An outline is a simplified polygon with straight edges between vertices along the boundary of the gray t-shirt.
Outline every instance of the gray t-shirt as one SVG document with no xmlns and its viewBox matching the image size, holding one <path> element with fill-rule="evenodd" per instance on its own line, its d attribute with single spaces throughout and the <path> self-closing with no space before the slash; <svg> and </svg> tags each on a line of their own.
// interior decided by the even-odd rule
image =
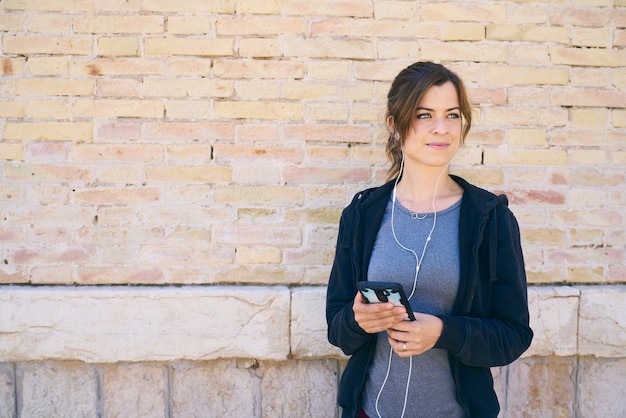
<svg viewBox="0 0 626 418">
<path fill-rule="evenodd" d="M 365 413 L 371 417 L 392 417 L 401 417 L 408 379 L 409 385 L 405 417 L 443 417 L 448 418 L 463 417 L 464 413 L 456 398 L 456 387 L 450 370 L 447 351 L 442 349 L 432 349 L 418 356 L 413 356 L 411 368 L 409 358 L 400 358 L 393 352 L 390 362 L 390 348 L 385 331 L 378 334 L 376 350 L 362 397 L 362 403 Z M 458 228 L 461 200 L 453 205 L 437 213 L 435 227 L 421 263 L 415 291 L 409 301 L 414 311 L 436 315 L 450 315 L 458 288 L 460 272 Z M 413 289 L 416 264 L 415 256 L 400 246 L 393 237 L 391 227 L 391 217 L 392 203 L 390 199 L 377 237 L 368 270 L 368 281 L 392 281 L 401 283 L 408 297 Z M 425 242 L 433 226 L 435 215 L 431 213 L 421 220 L 396 201 L 394 216 L 394 227 L 397 239 L 403 246 L 411 249 L 421 258 Z M 389 367 L 390 373 L 381 391 Z M 377 413 L 375 400 L 379 397 Z"/>
</svg>

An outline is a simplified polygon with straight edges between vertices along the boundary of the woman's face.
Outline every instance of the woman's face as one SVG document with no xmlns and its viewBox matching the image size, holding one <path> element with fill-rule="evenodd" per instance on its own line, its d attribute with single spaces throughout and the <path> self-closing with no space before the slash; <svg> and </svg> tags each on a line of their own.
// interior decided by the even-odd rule
<svg viewBox="0 0 626 418">
<path fill-rule="evenodd" d="M 433 86 L 429 88 L 415 109 L 412 125 L 407 134 L 403 145 L 407 164 L 415 163 L 430 167 L 439 167 L 448 165 L 459 148 L 461 133 L 461 113 L 456 89 L 453 83 L 447 82 L 439 86 Z"/>
</svg>

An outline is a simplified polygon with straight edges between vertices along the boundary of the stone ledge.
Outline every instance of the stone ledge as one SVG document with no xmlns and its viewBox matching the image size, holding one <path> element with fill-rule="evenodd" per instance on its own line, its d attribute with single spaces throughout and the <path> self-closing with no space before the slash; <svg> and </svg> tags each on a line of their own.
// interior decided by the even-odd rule
<svg viewBox="0 0 626 418">
<path fill-rule="evenodd" d="M 223 358 L 252 358 L 262 360 L 283 360 L 289 358 L 345 358 L 339 349 L 328 344 L 325 316 L 325 287 L 300 287 L 290 291 L 287 287 L 235 286 L 204 287 L 194 286 L 180 288 L 158 287 L 30 287 L 5 286 L 0 293 L 0 362 L 33 361 L 50 359 L 108 363 L 120 362 L 185 360 L 209 360 Z M 626 340 L 622 331 L 626 325 L 626 305 L 621 303 L 626 295 L 626 285 L 611 286 L 547 287 L 529 287 L 529 302 L 532 329 L 536 332 L 533 343 L 523 357 L 592 355 L 600 357 L 619 358 L 626 356 Z"/>
<path fill-rule="evenodd" d="M 542 356 L 560 356 L 593 355 L 600 357 L 619 358 L 626 356 L 626 338 L 622 331 L 626 326 L 626 305 L 620 302 L 626 298 L 626 286 L 615 285 L 611 286 L 561 286 L 547 287 L 531 286 L 528 291 L 531 326 L 535 334 L 532 345 L 521 357 Z M 341 352 L 326 341 L 325 304 L 325 288 L 310 287 L 294 290 L 292 296 L 292 323 L 291 348 L 294 358 L 319 357 L 342 357 Z"/>
<path fill-rule="evenodd" d="M 7 362 L 53 359 L 71 359 L 89 362 L 113 363 L 123 361 L 164 361 L 180 359 L 199 360 L 245 357 L 272 360 L 286 360 L 289 354 L 289 338 L 290 290 L 285 287 L 194 287 L 172 288 L 130 287 L 27 287 L 5 286 L 0 293 L 0 361 Z"/>
</svg>

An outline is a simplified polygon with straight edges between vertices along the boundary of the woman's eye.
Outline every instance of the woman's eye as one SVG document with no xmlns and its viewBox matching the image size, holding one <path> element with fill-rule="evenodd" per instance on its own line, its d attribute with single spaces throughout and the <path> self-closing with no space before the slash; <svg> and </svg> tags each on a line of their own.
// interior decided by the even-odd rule
<svg viewBox="0 0 626 418">
<path fill-rule="evenodd" d="M 426 119 L 430 118 L 430 115 L 427 113 L 422 113 L 417 115 L 417 119 Z"/>
<path fill-rule="evenodd" d="M 460 115 L 457 113 L 451 113 L 453 114 L 449 114 L 448 117 L 452 119 L 456 119 L 460 118 Z"/>
</svg>

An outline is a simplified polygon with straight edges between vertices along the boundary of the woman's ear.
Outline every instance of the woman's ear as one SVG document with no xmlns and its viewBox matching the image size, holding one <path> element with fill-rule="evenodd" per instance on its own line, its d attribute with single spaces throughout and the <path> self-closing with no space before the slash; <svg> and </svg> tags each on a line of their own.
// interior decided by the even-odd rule
<svg viewBox="0 0 626 418">
<path fill-rule="evenodd" d="M 391 132 L 395 132 L 395 126 L 393 116 L 391 116 L 391 115 L 387 117 L 387 125 L 390 131 Z"/>
</svg>

